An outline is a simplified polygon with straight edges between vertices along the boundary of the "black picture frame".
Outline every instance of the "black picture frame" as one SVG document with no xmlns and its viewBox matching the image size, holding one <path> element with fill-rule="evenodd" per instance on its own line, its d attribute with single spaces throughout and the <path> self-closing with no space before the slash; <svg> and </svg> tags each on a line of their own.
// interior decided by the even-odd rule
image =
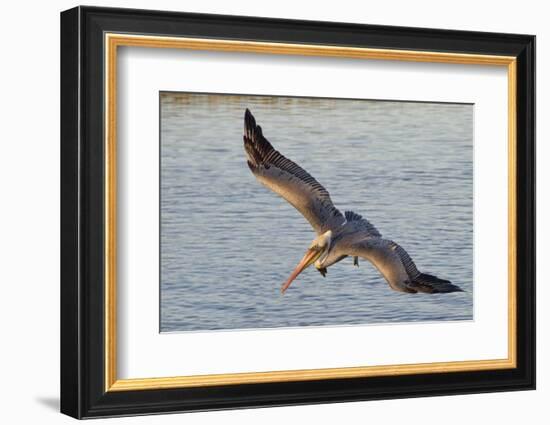
<svg viewBox="0 0 550 425">
<path fill-rule="evenodd" d="M 527 35 L 459 31 L 276 19 L 89 7 L 77 7 L 61 13 L 61 413 L 80 418 L 305 404 L 535 389 L 535 36 Z M 290 43 L 514 56 L 517 60 L 517 367 L 512 369 L 286 382 L 113 392 L 105 391 L 104 292 L 104 144 L 104 36 L 106 32 L 129 33 Z"/>
</svg>

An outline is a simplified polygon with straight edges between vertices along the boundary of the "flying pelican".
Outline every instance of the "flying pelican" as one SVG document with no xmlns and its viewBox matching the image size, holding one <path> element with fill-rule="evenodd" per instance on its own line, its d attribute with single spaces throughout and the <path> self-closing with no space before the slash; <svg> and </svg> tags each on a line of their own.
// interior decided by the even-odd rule
<svg viewBox="0 0 550 425">
<path fill-rule="evenodd" d="M 463 290 L 449 281 L 419 271 L 407 252 L 399 245 L 390 239 L 384 239 L 378 230 L 369 221 L 353 211 L 347 211 L 343 214 L 334 206 L 327 190 L 304 169 L 278 152 L 264 136 L 252 113 L 246 108 L 244 120 L 244 146 L 247 157 L 247 164 L 257 180 L 282 197 L 297 209 L 309 222 L 317 234 L 304 256 L 281 288 L 281 293 L 285 292 L 300 273 L 312 264 L 325 278 L 328 267 L 349 256 L 354 256 L 354 264 L 358 266 L 358 257 L 364 258 L 371 262 L 382 275 L 393 290 L 408 293 L 445 293 Z"/>
</svg>

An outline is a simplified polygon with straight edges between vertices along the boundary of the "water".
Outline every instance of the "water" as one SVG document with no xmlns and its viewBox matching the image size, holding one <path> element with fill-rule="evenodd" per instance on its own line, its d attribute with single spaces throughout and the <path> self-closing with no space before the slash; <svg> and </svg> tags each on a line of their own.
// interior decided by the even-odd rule
<svg viewBox="0 0 550 425">
<path fill-rule="evenodd" d="M 246 96 L 161 93 L 161 331 L 184 331 L 364 324 L 419 321 L 462 320 L 473 319 L 473 107 L 469 105 Z M 435 274 L 461 286 L 466 292 L 436 295 L 398 293 L 392 290 L 372 265 L 361 259 L 357 269 L 350 257 L 328 269 L 328 276 L 324 279 L 313 266 L 303 272 L 283 297 L 279 292 L 280 287 L 302 256 L 315 234 L 307 222 L 292 206 L 256 181 L 246 164 L 242 143 L 243 116 L 246 106 L 250 109 L 276 149 L 308 170 L 330 193 L 334 204 L 342 211 L 350 209 L 363 215 L 373 222 L 385 238 L 395 240 L 407 250 L 421 271 Z"/>
</svg>

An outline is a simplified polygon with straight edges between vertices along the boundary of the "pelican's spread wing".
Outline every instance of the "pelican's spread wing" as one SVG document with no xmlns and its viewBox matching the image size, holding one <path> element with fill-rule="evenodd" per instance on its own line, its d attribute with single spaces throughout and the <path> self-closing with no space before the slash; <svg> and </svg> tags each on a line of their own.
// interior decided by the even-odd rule
<svg viewBox="0 0 550 425">
<path fill-rule="evenodd" d="M 419 292 L 428 293 L 445 293 L 463 291 L 458 287 L 447 280 L 441 279 L 429 274 L 421 273 L 417 268 L 415 264 L 406 251 L 399 245 L 393 241 L 380 238 L 368 238 L 363 241 L 351 244 L 347 250 L 347 255 L 359 256 L 368 260 L 377 268 L 387 281 L 391 288 L 397 291 L 413 293 Z"/>
<path fill-rule="evenodd" d="M 247 156 L 248 166 L 259 181 L 285 199 L 297 209 L 310 223 L 317 233 L 321 234 L 328 230 L 336 228 L 344 223 L 345 219 L 341 212 L 334 206 L 327 190 L 306 171 L 274 149 L 267 139 L 263 136 L 261 127 L 257 123 L 248 108 L 245 113 L 244 128 L 244 145 Z"/>
</svg>

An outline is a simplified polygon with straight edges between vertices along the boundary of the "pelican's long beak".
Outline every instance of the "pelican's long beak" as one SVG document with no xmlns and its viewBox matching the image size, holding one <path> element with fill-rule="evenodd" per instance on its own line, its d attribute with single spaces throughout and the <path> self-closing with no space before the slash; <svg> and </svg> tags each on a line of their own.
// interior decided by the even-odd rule
<svg viewBox="0 0 550 425">
<path fill-rule="evenodd" d="M 281 293 L 285 294 L 285 292 L 298 275 L 305 269 L 316 261 L 321 255 L 322 251 L 314 249 L 308 249 L 305 255 L 284 284 L 281 288 Z"/>
</svg>

